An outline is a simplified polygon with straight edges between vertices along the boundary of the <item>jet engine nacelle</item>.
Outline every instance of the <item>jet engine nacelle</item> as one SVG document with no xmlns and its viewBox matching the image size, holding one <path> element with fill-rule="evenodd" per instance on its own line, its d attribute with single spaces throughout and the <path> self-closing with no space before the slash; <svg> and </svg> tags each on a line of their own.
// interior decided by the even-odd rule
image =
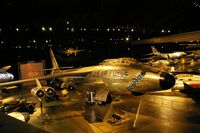
<svg viewBox="0 0 200 133">
<path fill-rule="evenodd" d="M 31 89 L 31 94 L 37 97 L 37 98 L 41 98 L 46 95 L 46 96 L 50 96 L 54 95 L 55 91 L 52 87 L 47 86 L 44 86 L 40 87 L 35 87 Z"/>
</svg>

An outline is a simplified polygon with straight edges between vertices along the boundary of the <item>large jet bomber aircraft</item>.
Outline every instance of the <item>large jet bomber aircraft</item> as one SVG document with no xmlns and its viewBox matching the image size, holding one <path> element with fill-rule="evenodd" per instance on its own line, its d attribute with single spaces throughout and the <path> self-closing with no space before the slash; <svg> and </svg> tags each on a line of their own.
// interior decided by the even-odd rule
<svg viewBox="0 0 200 133">
<path fill-rule="evenodd" d="M 47 86 L 43 86 L 40 84 L 40 80 L 55 79 L 59 81 L 61 88 L 72 89 L 76 89 L 76 86 L 81 85 L 89 86 L 91 94 L 95 93 L 97 95 L 95 96 L 104 95 L 100 98 L 93 98 L 97 101 L 108 102 L 109 94 L 116 93 L 122 94 L 123 93 L 134 93 L 132 94 L 141 93 L 146 93 L 154 91 L 158 91 L 162 90 L 169 89 L 174 86 L 175 82 L 175 78 L 170 74 L 166 72 L 159 69 L 144 65 L 132 58 L 127 58 L 109 59 L 104 61 L 98 65 L 64 70 L 60 70 L 57 62 L 52 50 L 50 48 L 50 54 L 53 68 L 55 68 L 51 74 L 41 77 L 22 80 L 8 82 L 0 84 L 0 87 L 13 85 L 17 84 L 21 84 L 27 82 L 36 82 L 37 86 L 32 89 L 32 94 L 41 99 L 45 94 L 52 95 L 54 92 L 54 88 Z"/>
</svg>

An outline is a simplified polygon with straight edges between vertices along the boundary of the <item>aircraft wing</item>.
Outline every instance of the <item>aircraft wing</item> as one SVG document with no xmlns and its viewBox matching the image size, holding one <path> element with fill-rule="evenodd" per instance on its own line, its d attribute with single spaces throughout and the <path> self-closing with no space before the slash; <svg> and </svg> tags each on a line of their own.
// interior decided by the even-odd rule
<svg viewBox="0 0 200 133">
<path fill-rule="evenodd" d="M 91 78 L 86 76 L 92 72 L 92 71 L 99 70 L 102 66 L 90 66 L 91 67 L 77 68 L 79 69 L 74 68 L 76 69 L 70 69 L 64 70 L 58 73 L 54 73 L 49 75 L 38 77 L 26 79 L 13 81 L 9 82 L 0 83 L 0 88 L 6 86 L 10 86 L 14 85 L 21 84 L 29 82 L 35 82 L 37 80 L 46 80 L 55 78 L 68 77 L 66 78 L 76 79 Z M 108 69 L 111 69 L 109 66 Z M 104 68 L 107 66 L 103 66 L 104 67 Z M 114 79 L 114 77 L 111 78 Z M 117 76 L 116 78 L 118 78 Z"/>
<path fill-rule="evenodd" d="M 74 71 L 70 71 L 68 72 L 59 73 L 55 74 L 52 74 L 44 76 L 32 78 L 20 80 L 12 81 L 10 82 L 0 83 L 0 87 L 9 86 L 20 84 L 26 83 L 29 82 L 34 82 L 38 79 L 39 80 L 46 80 L 54 78 L 64 77 L 73 78 L 73 79 L 78 78 L 85 78 L 85 75 L 89 73 L 87 71 L 85 72 L 78 72 Z"/>
<path fill-rule="evenodd" d="M 200 40 L 200 31 L 195 31 L 191 32 L 187 32 L 178 34 L 174 34 L 166 36 L 157 37 L 148 39 L 138 40 L 131 43 L 133 44 L 152 44 L 167 43 L 185 42 L 189 42 L 193 41 L 192 42 Z"/>
</svg>

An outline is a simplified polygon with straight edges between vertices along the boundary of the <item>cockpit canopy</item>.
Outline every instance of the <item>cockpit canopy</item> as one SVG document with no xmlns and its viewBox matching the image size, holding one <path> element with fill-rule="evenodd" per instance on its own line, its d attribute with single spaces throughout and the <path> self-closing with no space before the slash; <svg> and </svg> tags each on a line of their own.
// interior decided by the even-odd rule
<svg viewBox="0 0 200 133">
<path fill-rule="evenodd" d="M 136 59 L 128 57 L 121 57 L 123 58 L 111 59 L 106 59 L 104 60 L 100 63 L 98 64 L 103 65 L 130 65 L 138 63 L 138 61 Z"/>
</svg>

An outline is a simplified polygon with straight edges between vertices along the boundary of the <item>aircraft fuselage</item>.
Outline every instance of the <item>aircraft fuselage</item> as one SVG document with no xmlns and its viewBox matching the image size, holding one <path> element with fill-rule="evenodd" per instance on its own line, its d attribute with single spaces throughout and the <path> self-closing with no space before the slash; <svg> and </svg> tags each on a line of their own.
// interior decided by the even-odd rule
<svg viewBox="0 0 200 133">
<path fill-rule="evenodd" d="M 175 80 L 173 76 L 169 74 L 158 69 L 147 66 L 144 66 L 139 64 L 137 65 L 128 65 L 130 66 L 122 65 L 103 65 L 93 66 L 80 68 L 73 70 L 67 72 L 72 76 L 79 76 L 84 78 L 77 79 L 73 79 L 74 80 L 72 81 L 78 82 L 82 84 L 95 87 L 96 86 L 104 86 L 107 90 L 117 92 L 125 92 L 129 91 L 142 92 L 147 92 L 154 91 L 171 88 L 174 84 Z M 65 77 L 64 78 L 60 78 L 63 82 L 67 82 L 73 80 Z M 65 73 L 62 70 L 61 73 Z"/>
<path fill-rule="evenodd" d="M 173 53 L 161 53 L 160 55 L 162 58 L 169 59 L 179 58 L 184 56 L 187 54 L 184 52 L 175 52 Z"/>
</svg>

